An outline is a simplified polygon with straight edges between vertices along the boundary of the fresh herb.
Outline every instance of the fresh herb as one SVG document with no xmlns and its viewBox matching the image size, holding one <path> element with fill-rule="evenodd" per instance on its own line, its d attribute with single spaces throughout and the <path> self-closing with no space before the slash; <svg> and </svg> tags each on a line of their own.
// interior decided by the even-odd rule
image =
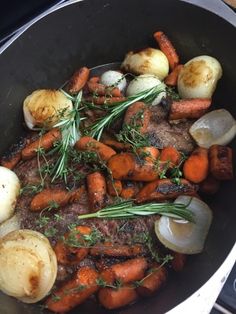
<svg viewBox="0 0 236 314">
<path fill-rule="evenodd" d="M 52 227 L 48 228 L 46 231 L 45 229 L 44 235 L 47 237 L 53 237 L 57 234 L 58 230 L 56 228 Z"/>
<path fill-rule="evenodd" d="M 179 95 L 175 90 L 173 87 L 166 87 L 166 92 L 168 97 L 169 96 L 172 100 L 176 100 L 176 101 L 180 100 L 180 96 Z"/>
<path fill-rule="evenodd" d="M 62 299 L 61 298 L 60 296 L 53 293 L 52 295 L 51 293 L 51 298 L 53 302 L 56 302 Z"/>
<path fill-rule="evenodd" d="M 54 214 L 55 221 L 58 222 L 63 220 L 63 217 L 62 216 L 58 214 Z"/>
<path fill-rule="evenodd" d="M 38 220 L 36 222 L 39 226 L 41 228 L 45 227 L 49 222 L 50 220 L 50 218 L 46 216 L 40 216 Z"/>
<path fill-rule="evenodd" d="M 181 181 L 179 180 L 182 178 L 183 174 L 181 170 L 180 169 L 183 163 L 187 158 L 187 156 L 186 155 L 182 153 L 181 155 L 181 159 L 178 165 L 174 167 L 173 168 L 171 171 L 170 175 L 172 182 L 178 185 L 179 185 Z"/>
<path fill-rule="evenodd" d="M 110 104 L 106 107 L 107 113 L 106 115 L 98 119 L 95 123 L 88 127 L 87 131 L 89 135 L 98 139 L 99 140 L 103 132 L 104 128 L 108 126 L 118 118 L 119 118 L 126 109 L 132 104 L 138 101 L 143 101 L 146 103 L 151 103 L 159 94 L 165 90 L 165 86 L 164 84 L 160 84 L 137 94 L 129 97 L 128 96 L 126 100 Z"/>
<path fill-rule="evenodd" d="M 135 205 L 130 201 L 125 201 L 120 203 L 112 205 L 98 211 L 99 212 L 88 214 L 78 216 L 79 219 L 96 218 L 109 218 L 113 219 L 126 218 L 134 218 L 138 216 L 144 216 L 157 214 L 178 219 L 183 219 L 191 222 L 195 222 L 194 221 L 193 213 L 188 209 L 189 204 L 185 205 L 186 204 L 172 203 L 152 203 L 141 205 Z"/>
<path fill-rule="evenodd" d="M 25 194 L 30 194 L 30 195 L 38 193 L 42 191 L 44 187 L 42 183 L 40 183 L 36 185 L 30 184 L 29 184 L 20 189 L 20 195 Z"/>
<path fill-rule="evenodd" d="M 65 182 L 67 182 L 68 170 L 69 155 L 70 147 L 74 145 L 74 144 L 80 137 L 79 127 L 80 123 L 83 118 L 80 117 L 80 107 L 82 96 L 82 90 L 74 97 L 73 97 L 61 90 L 67 97 L 73 101 L 73 108 L 70 112 L 66 112 L 66 115 L 62 115 L 59 122 L 54 126 L 60 128 L 62 135 L 62 139 L 55 144 L 53 149 L 47 154 L 50 155 L 57 153 L 58 154 L 58 158 L 54 164 L 51 170 L 52 182 L 58 178 L 63 178 Z"/>
<path fill-rule="evenodd" d="M 63 240 L 65 244 L 71 247 L 81 248 L 82 247 L 89 247 L 93 246 L 99 241 L 101 241 L 102 237 L 100 233 L 97 229 L 93 229 L 91 233 L 86 235 L 87 234 L 81 234 L 79 230 L 75 230 L 77 229 L 75 228 L 71 230 L 67 238 L 64 237 Z"/>
</svg>

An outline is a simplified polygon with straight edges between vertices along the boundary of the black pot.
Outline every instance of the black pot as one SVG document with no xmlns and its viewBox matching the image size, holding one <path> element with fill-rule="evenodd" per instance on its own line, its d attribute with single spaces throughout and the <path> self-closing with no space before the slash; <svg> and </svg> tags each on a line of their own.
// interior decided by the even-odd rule
<svg viewBox="0 0 236 314">
<path fill-rule="evenodd" d="M 156 46 L 151 34 L 157 30 L 163 30 L 170 37 L 179 53 L 183 63 L 195 56 L 206 54 L 216 57 L 222 65 L 224 73 L 214 96 L 214 108 L 227 108 L 236 118 L 236 57 L 236 29 L 230 24 L 218 16 L 200 8 L 184 2 L 175 0 L 89 0 L 67 6 L 47 16 L 35 24 L 16 40 L 0 55 L 0 104 L 1 108 L 0 123 L 1 136 L 0 155 L 25 132 L 22 125 L 22 102 L 26 96 L 34 90 L 40 88 L 57 88 L 68 79 L 74 70 L 84 65 L 91 67 L 102 64 L 122 60 L 127 51 L 150 46 Z M 134 305 L 115 312 L 122 314 L 163 313 L 169 310 L 188 297 L 205 283 L 216 271 L 224 261 L 235 243 L 236 235 L 235 223 L 236 219 L 235 201 L 236 181 L 223 183 L 219 193 L 208 201 L 215 216 L 203 253 L 189 258 L 186 268 L 181 274 L 175 274 L 169 281 L 168 285 L 161 290 L 157 296 L 139 302 Z M 0 294 L 0 312 L 3 314 L 42 313 L 38 305 L 25 305 L 12 298 Z M 102 314 L 107 313 L 101 308 L 90 301 L 72 312 Z M 231 147 L 236 148 L 236 141 L 234 140 Z"/>
</svg>

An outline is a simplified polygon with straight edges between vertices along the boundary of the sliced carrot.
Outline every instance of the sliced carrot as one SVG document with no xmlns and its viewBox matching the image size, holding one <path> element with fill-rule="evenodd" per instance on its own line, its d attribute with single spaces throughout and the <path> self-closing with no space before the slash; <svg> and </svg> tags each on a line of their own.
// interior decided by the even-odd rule
<svg viewBox="0 0 236 314">
<path fill-rule="evenodd" d="M 63 265 L 72 265 L 77 264 L 85 258 L 88 254 L 89 250 L 90 249 L 86 247 L 86 244 L 83 238 L 83 235 L 87 235 L 91 234 L 92 230 L 90 227 L 84 226 L 77 226 L 76 228 L 68 233 L 64 236 L 65 240 L 63 241 L 58 241 L 54 249 L 57 259 L 58 263 L 59 263 Z M 80 243 L 82 247 L 74 247 L 69 245 L 69 240 L 68 243 L 66 242 L 71 236 L 72 240 L 72 241 L 78 243 L 78 246 Z"/>
<path fill-rule="evenodd" d="M 158 178 L 158 174 L 154 166 L 153 162 L 149 162 L 141 160 L 135 155 L 131 153 L 122 153 L 112 156 L 108 161 L 108 167 L 111 171 L 113 178 L 121 180 L 126 179 L 124 180 L 143 181 L 152 181 Z"/>
<path fill-rule="evenodd" d="M 124 124 L 130 124 L 132 125 L 134 123 L 139 126 L 140 126 L 140 133 L 145 133 L 150 122 L 151 114 L 147 106 L 142 102 L 137 102 L 129 106 L 125 114 L 124 120 Z"/>
<path fill-rule="evenodd" d="M 163 148 L 160 155 L 160 161 L 167 162 L 171 163 L 170 164 L 170 167 L 178 165 L 181 159 L 181 155 L 173 146 L 170 146 Z"/>
<path fill-rule="evenodd" d="M 93 247 L 90 251 L 90 254 L 94 256 L 99 256 L 103 255 L 117 257 L 132 257 L 143 254 L 144 252 L 143 246 L 139 244 L 135 244 L 130 246 L 128 245 L 121 245 L 114 243 L 109 242 L 105 242 L 105 243 L 98 244 Z"/>
<path fill-rule="evenodd" d="M 120 151 L 124 151 L 128 150 L 131 146 L 128 144 L 119 142 L 115 140 L 110 139 L 107 139 L 103 140 L 103 142 L 104 144 L 109 146 L 113 148 L 115 150 L 119 152 Z"/>
<path fill-rule="evenodd" d="M 152 146 L 148 147 L 144 147 L 140 148 L 137 150 L 137 154 L 138 154 L 141 159 L 142 157 L 145 161 L 149 162 L 152 162 L 156 160 L 157 160 L 158 156 L 159 158 L 160 153 L 158 149 L 155 147 Z"/>
<path fill-rule="evenodd" d="M 122 184 L 120 180 L 115 180 L 107 179 L 106 182 L 108 194 L 111 196 L 119 196 L 121 194 L 122 190 Z"/>
<path fill-rule="evenodd" d="M 139 188 L 136 182 L 128 181 L 124 181 L 122 184 L 122 190 L 120 196 L 124 199 L 131 199 L 135 198 L 135 197 L 139 190 Z"/>
<path fill-rule="evenodd" d="M 6 158 L 2 158 L 1 161 L 1 166 L 5 167 L 12 170 L 19 162 L 21 159 L 21 151 L 18 152 L 11 155 Z"/>
<path fill-rule="evenodd" d="M 107 105 L 117 103 L 126 100 L 126 98 L 124 97 L 118 97 L 98 96 L 87 96 L 89 97 L 85 97 L 85 99 L 86 101 L 94 104 L 95 105 Z"/>
<path fill-rule="evenodd" d="M 176 101 L 173 102 L 170 107 L 169 120 L 188 119 L 197 119 L 204 115 L 207 111 L 211 105 L 211 99 L 203 98 L 196 98 L 194 99 L 187 99 Z"/>
<path fill-rule="evenodd" d="M 103 96 L 109 95 L 110 96 L 117 97 L 121 97 L 122 95 L 122 94 L 119 88 L 115 87 L 108 87 L 100 83 L 94 83 L 90 81 L 87 84 L 88 88 L 91 93 L 95 93 L 96 95 Z"/>
<path fill-rule="evenodd" d="M 198 147 L 198 148 L 194 150 L 190 156 L 185 162 L 183 168 L 183 173 L 185 178 L 190 181 L 194 183 L 199 183 L 205 180 L 208 174 L 209 170 L 208 151 L 207 149 Z"/>
<path fill-rule="evenodd" d="M 82 67 L 74 73 L 69 81 L 67 89 L 71 94 L 75 94 L 79 92 L 85 85 L 87 82 L 89 77 L 90 71 L 87 67 Z"/>
<path fill-rule="evenodd" d="M 113 265 L 111 268 L 115 275 L 115 278 L 123 283 L 129 283 L 143 278 L 148 265 L 147 260 L 143 257 L 139 257 L 132 259 L 125 261 L 125 262 Z"/>
<path fill-rule="evenodd" d="M 75 148 L 78 150 L 86 151 L 90 151 L 97 152 L 97 153 L 100 157 L 102 160 L 107 161 L 112 156 L 116 154 L 116 153 L 113 149 L 106 145 L 88 136 L 83 136 L 85 137 L 81 137 L 80 140 L 75 143 Z"/>
<path fill-rule="evenodd" d="M 55 204 L 55 208 L 59 208 L 58 207 L 67 205 L 68 203 L 72 203 L 78 201 L 84 191 L 83 187 L 80 188 L 74 191 L 70 191 L 59 189 L 46 189 L 39 193 L 34 196 L 30 204 L 30 210 L 33 211 L 40 211 Z"/>
<path fill-rule="evenodd" d="M 173 87 L 177 85 L 179 74 L 181 70 L 183 67 L 183 65 L 177 65 L 172 71 L 165 79 L 164 81 L 166 85 L 171 86 Z"/>
<path fill-rule="evenodd" d="M 94 76 L 90 78 L 89 81 L 91 83 L 99 83 L 100 79 L 100 77 L 98 76 Z"/>
<path fill-rule="evenodd" d="M 61 139 L 61 133 L 59 129 L 58 128 L 54 128 L 35 141 L 26 146 L 23 150 L 22 148 L 21 156 L 23 160 L 27 160 L 32 158 L 36 156 L 37 155 L 37 151 L 39 148 L 43 148 L 46 151 L 53 147 L 53 144 L 57 141 Z"/>
<path fill-rule="evenodd" d="M 172 252 L 171 255 L 173 256 L 173 260 L 171 262 L 172 268 L 177 272 L 178 272 L 182 271 L 186 263 L 186 255 L 184 254 L 179 253 L 175 252 Z"/>
<path fill-rule="evenodd" d="M 138 297 L 137 293 L 132 285 L 125 285 L 117 289 L 107 288 L 103 288 L 99 290 L 98 297 L 99 301 L 103 307 L 104 306 L 107 309 L 111 310 L 113 309 L 117 309 L 124 306 L 134 302 Z"/>
<path fill-rule="evenodd" d="M 200 187 L 200 191 L 204 193 L 209 195 L 213 195 L 219 190 L 220 186 L 220 181 L 216 179 L 213 175 L 209 174 L 207 178 L 203 181 L 201 182 Z"/>
<path fill-rule="evenodd" d="M 152 295 L 163 286 L 167 279 L 167 272 L 165 268 L 165 267 L 155 264 L 151 269 L 150 273 L 149 274 L 145 276 L 143 280 L 141 280 L 140 285 L 136 290 L 140 296 L 147 297 L 151 296 Z"/>
<path fill-rule="evenodd" d="M 169 179 L 164 179 L 160 180 L 156 180 L 152 182 L 146 184 L 140 191 L 136 197 L 136 203 L 141 203 L 155 200 L 158 201 L 163 201 L 176 198 L 180 195 L 195 195 L 196 193 L 197 188 L 196 186 L 185 179 L 180 179 L 180 183 L 178 184 L 177 184 L 173 182 Z"/>
<path fill-rule="evenodd" d="M 162 31 L 159 31 L 154 33 L 154 37 L 157 42 L 158 43 L 161 50 L 166 56 L 169 62 L 170 68 L 173 70 L 179 63 L 179 56 L 178 56 L 174 47 L 171 42 L 168 38 Z"/>
<path fill-rule="evenodd" d="M 232 180 L 234 176 L 233 175 L 233 156 L 232 149 L 229 147 L 218 145 L 215 145 L 211 146 L 209 151 L 210 169 L 211 174 L 217 179 L 220 180 Z"/>
<path fill-rule="evenodd" d="M 87 175 L 88 196 L 89 200 L 90 208 L 93 212 L 100 210 L 105 204 L 107 195 L 106 194 L 106 181 L 104 176 L 99 172 L 94 172 L 94 173 Z"/>
<path fill-rule="evenodd" d="M 93 268 L 85 266 L 87 267 L 82 267 L 77 271 L 76 275 L 73 279 L 66 283 L 60 288 L 54 292 L 52 296 L 49 297 L 46 301 L 46 305 L 48 309 L 54 312 L 59 313 L 64 313 L 69 311 L 78 305 L 82 303 L 90 296 L 98 290 L 97 280 L 98 278 L 98 274 Z"/>
</svg>

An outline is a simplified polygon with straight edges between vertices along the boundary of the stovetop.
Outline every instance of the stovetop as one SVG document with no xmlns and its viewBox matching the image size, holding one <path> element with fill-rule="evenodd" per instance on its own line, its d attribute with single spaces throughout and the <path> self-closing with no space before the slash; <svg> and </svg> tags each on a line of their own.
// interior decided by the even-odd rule
<svg viewBox="0 0 236 314">
<path fill-rule="evenodd" d="M 60 0 L 39 0 L 35 1 L 29 0 L 10 0 L 1 0 L 0 22 L 0 46 L 4 44 L 5 42 L 28 22 L 39 14 L 43 12 L 47 9 L 53 6 L 62 2 L 67 2 Z M 212 310 L 211 314 L 215 314 L 219 313 L 230 314 L 236 313 L 236 263 L 228 278 L 219 296 L 213 309 Z"/>
</svg>

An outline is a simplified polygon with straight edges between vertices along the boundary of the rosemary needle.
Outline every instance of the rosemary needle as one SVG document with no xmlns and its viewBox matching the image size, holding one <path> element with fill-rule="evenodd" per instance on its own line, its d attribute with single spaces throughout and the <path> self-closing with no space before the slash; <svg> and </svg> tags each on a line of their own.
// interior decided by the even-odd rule
<svg viewBox="0 0 236 314">
<path fill-rule="evenodd" d="M 145 216 L 157 214 L 166 216 L 178 219 L 183 219 L 194 223 L 194 217 L 192 212 L 188 208 L 189 204 L 171 203 L 152 203 L 141 205 L 135 205 L 130 201 L 125 201 L 120 203 L 109 206 L 94 213 L 81 215 L 78 216 L 79 219 L 98 218 L 106 218 L 110 219 L 123 218 L 134 218 L 138 216 Z"/>
<path fill-rule="evenodd" d="M 132 96 L 127 97 L 127 99 L 123 101 L 117 102 L 110 104 L 106 107 L 107 113 L 106 115 L 98 119 L 95 123 L 90 126 L 89 127 L 87 131 L 90 136 L 94 137 L 98 140 L 99 140 L 105 127 L 109 126 L 109 125 L 119 117 L 120 117 L 125 110 L 126 109 L 132 104 L 138 101 L 142 101 L 146 103 L 151 103 L 161 92 L 165 91 L 166 86 L 162 83 L 151 88 L 138 93 Z"/>
</svg>

